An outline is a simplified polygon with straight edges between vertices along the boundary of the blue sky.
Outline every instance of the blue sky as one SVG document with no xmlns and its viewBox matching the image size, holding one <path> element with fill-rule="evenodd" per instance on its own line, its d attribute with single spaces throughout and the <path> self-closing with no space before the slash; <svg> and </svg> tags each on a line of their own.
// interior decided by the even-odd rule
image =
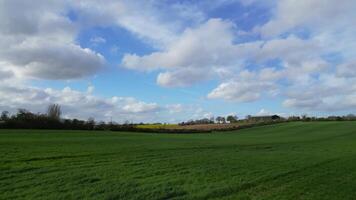
<svg viewBox="0 0 356 200">
<path fill-rule="evenodd" d="M 36 1 L 29 3 L 23 0 L 1 0 L 0 17 L 0 109 L 15 112 L 17 108 L 25 108 L 35 112 L 44 112 L 47 105 L 54 103 L 62 105 L 66 117 L 86 118 L 91 117 L 101 120 L 144 122 L 177 122 L 185 120 L 233 114 L 240 116 L 278 114 L 285 116 L 306 114 L 313 115 L 327 115 L 356 113 L 356 62 L 355 58 L 356 30 L 354 25 L 356 2 L 349 0 L 341 0 L 337 2 L 330 0 L 272 0 L 260 1 L 256 0 L 178 1 L 154 0 L 147 1 L 109 0 L 105 2 L 92 0 L 67 1 Z"/>
</svg>

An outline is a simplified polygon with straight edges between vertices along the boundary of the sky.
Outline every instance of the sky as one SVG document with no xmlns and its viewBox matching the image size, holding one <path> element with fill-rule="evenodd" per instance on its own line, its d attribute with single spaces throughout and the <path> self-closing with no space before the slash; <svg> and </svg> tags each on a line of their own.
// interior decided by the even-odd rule
<svg viewBox="0 0 356 200">
<path fill-rule="evenodd" d="M 90 117 L 103 121 L 160 122 L 172 123 L 208 117 L 234 115 L 243 118 L 247 115 L 263 115 L 278 114 L 284 116 L 307 114 L 311 116 L 344 115 L 356 112 L 356 0 L 350 0 L 186 0 L 21 0 L 0 0 L 0 112 L 5 110 L 15 113 L 18 108 L 24 108 L 32 112 L 45 112 L 48 105 L 55 103 L 61 105 L 64 117 L 86 119 Z"/>
</svg>

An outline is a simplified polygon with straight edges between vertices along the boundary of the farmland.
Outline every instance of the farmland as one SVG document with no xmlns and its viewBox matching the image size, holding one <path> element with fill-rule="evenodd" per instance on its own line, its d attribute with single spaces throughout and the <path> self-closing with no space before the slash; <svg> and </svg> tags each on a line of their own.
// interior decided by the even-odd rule
<svg viewBox="0 0 356 200">
<path fill-rule="evenodd" d="M 173 129 L 178 128 L 180 127 L 176 124 L 145 124 L 141 125 L 137 125 L 136 127 L 142 129 Z"/>
<path fill-rule="evenodd" d="M 245 199 L 325 199 L 355 199 L 356 192 L 356 122 L 291 122 L 220 133 L 216 132 L 207 134 L 159 134 L 92 131 L 17 130 L 0 130 L 0 199 Z"/>
</svg>

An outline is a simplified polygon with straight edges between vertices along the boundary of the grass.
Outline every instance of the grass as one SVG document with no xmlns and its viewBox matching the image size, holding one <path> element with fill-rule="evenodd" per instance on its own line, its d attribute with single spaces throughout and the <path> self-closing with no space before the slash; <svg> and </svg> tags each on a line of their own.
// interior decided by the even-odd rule
<svg viewBox="0 0 356 200">
<path fill-rule="evenodd" d="M 279 124 L 236 131 L 212 134 L 192 134 L 180 135 L 71 131 L 2 130 L 0 130 L 0 199 L 244 199 L 264 199 L 269 200 L 308 199 L 315 200 L 356 199 L 356 122 L 297 122 Z"/>
</svg>

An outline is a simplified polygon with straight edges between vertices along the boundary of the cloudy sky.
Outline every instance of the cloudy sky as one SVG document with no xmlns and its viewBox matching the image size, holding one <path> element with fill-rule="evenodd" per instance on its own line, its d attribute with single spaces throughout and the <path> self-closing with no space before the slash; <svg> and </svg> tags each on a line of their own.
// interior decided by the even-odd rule
<svg viewBox="0 0 356 200">
<path fill-rule="evenodd" d="M 320 115 L 356 113 L 356 0 L 193 0 L 32 0 L 0 0 L 0 109 L 14 112 L 20 107 L 35 112 L 44 112 L 50 103 L 62 104 L 65 117 L 74 117 L 85 119 L 92 117 L 98 120 L 106 120 L 144 122 L 172 122 L 205 117 L 233 114 L 243 117 L 249 114 Z"/>
</svg>

